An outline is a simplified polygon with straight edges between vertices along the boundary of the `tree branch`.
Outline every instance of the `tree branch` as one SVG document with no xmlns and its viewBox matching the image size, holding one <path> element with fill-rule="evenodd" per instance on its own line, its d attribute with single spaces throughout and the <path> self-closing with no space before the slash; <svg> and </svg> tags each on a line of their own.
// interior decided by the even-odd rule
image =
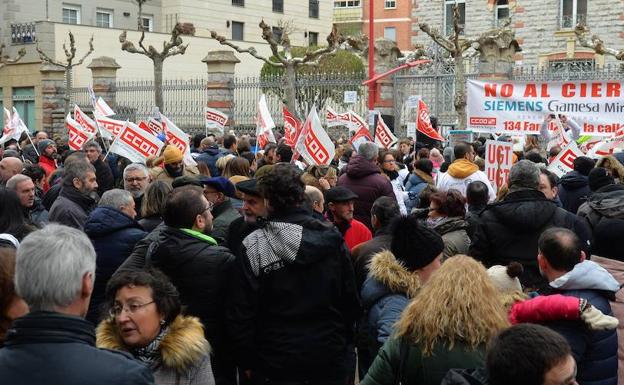
<svg viewBox="0 0 624 385">
<path fill-rule="evenodd" d="M 8 55 L 3 56 L 2 53 L 5 47 L 5 43 L 1 43 L 3 44 L 0 44 L 0 68 L 4 67 L 7 64 L 11 64 L 15 63 L 20 60 L 23 56 L 25 56 L 26 52 L 25 48 L 21 48 L 18 52 L 17 56 L 13 59 L 10 59 Z"/>
<path fill-rule="evenodd" d="M 142 37 L 140 41 L 142 51 L 137 49 L 136 48 L 133 43 L 128 40 L 127 39 L 127 31 L 124 30 L 119 36 L 119 40 L 122 45 L 121 49 L 124 51 L 131 53 L 141 54 L 150 57 L 149 53 L 142 44 L 143 39 L 144 35 L 144 32 L 142 33 Z"/>
<path fill-rule="evenodd" d="M 262 30 L 262 38 L 268 43 L 273 54 L 282 64 L 286 65 L 287 63 L 286 59 L 280 54 L 278 49 L 279 43 L 274 39 L 272 30 L 270 26 L 269 26 L 262 20 L 259 25 Z"/>
<path fill-rule="evenodd" d="M 239 53 L 245 53 L 250 55 L 257 59 L 261 60 L 270 65 L 276 67 L 284 67 L 284 64 L 280 62 L 275 62 L 257 53 L 256 49 L 254 47 L 250 47 L 246 49 L 240 47 L 232 43 L 222 36 L 218 35 L 215 31 L 211 31 L 211 38 L 215 39 L 222 45 L 229 46 L 235 50 Z"/>
<path fill-rule="evenodd" d="M 435 42 L 441 47 L 450 53 L 454 53 L 453 52 L 455 48 L 453 43 L 448 39 L 440 34 L 438 30 L 430 27 L 427 23 L 420 23 L 419 28 L 428 35 L 429 35 L 431 39 Z"/>
<path fill-rule="evenodd" d="M 580 44 L 584 47 L 589 48 L 593 50 L 597 53 L 603 55 L 609 55 L 613 56 L 618 60 L 624 60 L 624 49 L 619 51 L 615 49 L 611 48 L 605 47 L 603 40 L 600 39 L 598 35 L 591 35 L 591 41 L 588 41 L 587 36 L 589 35 L 590 31 L 588 27 L 581 24 L 578 24 L 575 29 L 575 33 Z"/>
<path fill-rule="evenodd" d="M 78 66 L 82 64 L 87 57 L 94 51 L 93 40 L 93 34 L 91 38 L 89 41 L 89 51 L 73 66 Z M 74 48 L 74 52 L 75 54 L 75 50 Z"/>
</svg>

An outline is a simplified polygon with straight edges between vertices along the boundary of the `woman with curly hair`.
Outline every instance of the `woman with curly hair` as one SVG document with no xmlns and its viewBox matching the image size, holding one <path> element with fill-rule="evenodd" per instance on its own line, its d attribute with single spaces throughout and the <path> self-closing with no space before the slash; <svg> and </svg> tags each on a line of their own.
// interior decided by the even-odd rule
<svg viewBox="0 0 624 385">
<path fill-rule="evenodd" d="M 466 212 L 465 207 L 466 203 L 465 199 L 458 190 L 451 189 L 447 191 L 436 192 L 430 196 L 430 203 L 428 216 L 426 220 L 427 226 L 441 235 L 444 241 L 444 259 L 451 257 L 457 254 L 467 254 L 471 241 L 468 235 L 469 224 L 464 220 Z"/>
<path fill-rule="evenodd" d="M 463 255 L 458 255 L 447 260 L 420 290 L 418 294 L 405 309 L 395 327 L 395 333 L 382 347 L 361 384 L 366 385 L 389 385 L 399 383 L 425 385 L 439 385 L 449 368 L 473 368 L 483 366 L 486 342 L 501 330 L 509 325 L 504 307 L 499 299 L 497 291 L 482 264 L 470 257 Z"/>
</svg>

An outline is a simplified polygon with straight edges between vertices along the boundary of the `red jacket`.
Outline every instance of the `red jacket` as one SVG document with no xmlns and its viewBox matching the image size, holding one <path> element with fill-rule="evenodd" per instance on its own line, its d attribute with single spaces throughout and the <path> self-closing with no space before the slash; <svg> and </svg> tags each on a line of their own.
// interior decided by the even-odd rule
<svg viewBox="0 0 624 385">
<path fill-rule="evenodd" d="M 39 156 L 39 160 L 38 164 L 42 167 L 46 175 L 43 184 L 43 191 L 46 193 L 49 188 L 48 179 L 50 176 L 57 168 L 56 160 L 47 157 L 43 155 Z"/>
<path fill-rule="evenodd" d="M 350 251 L 356 246 L 373 238 L 370 230 L 361 222 L 355 219 L 353 219 L 350 224 L 349 228 L 343 234 L 344 239 L 346 244 Z"/>
</svg>

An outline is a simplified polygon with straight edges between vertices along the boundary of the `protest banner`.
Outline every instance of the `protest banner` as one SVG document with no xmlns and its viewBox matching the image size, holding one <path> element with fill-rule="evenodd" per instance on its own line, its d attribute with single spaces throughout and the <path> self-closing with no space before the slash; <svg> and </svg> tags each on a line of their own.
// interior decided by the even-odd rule
<svg viewBox="0 0 624 385">
<path fill-rule="evenodd" d="M 9 111 L 5 109 L 5 115 L 11 118 L 6 120 L 6 123 L 3 129 L 3 134 L 0 138 L 0 145 L 2 145 L 10 140 L 14 140 L 18 141 L 21 137 L 22 133 L 26 132 L 29 137 L 28 133 L 28 129 L 22 120 L 20 116 L 15 107 L 13 107 L 13 111 L 12 116 Z"/>
<path fill-rule="evenodd" d="M 366 127 L 361 127 L 351 138 L 349 141 L 356 152 L 361 144 L 368 141 L 372 141 L 372 138 L 369 131 Z"/>
<path fill-rule="evenodd" d="M 576 158 L 584 155 L 575 142 L 571 141 L 555 158 L 548 167 L 548 170 L 560 177 L 569 172 L 573 170 L 573 163 Z"/>
<path fill-rule="evenodd" d="M 398 140 L 396 136 L 392 132 L 383 120 L 381 114 L 379 114 L 377 124 L 375 131 L 375 143 L 379 146 L 387 149 L 393 146 Z"/>
<path fill-rule="evenodd" d="M 115 113 L 112 109 L 102 98 L 103 97 L 99 97 L 96 102 L 94 107 L 94 111 L 95 111 L 101 116 L 106 117 L 110 116 L 115 115 Z"/>
<path fill-rule="evenodd" d="M 303 126 L 295 148 L 295 153 L 293 156 L 293 162 L 300 155 L 310 165 L 326 165 L 330 163 L 334 157 L 335 153 L 335 148 L 331 139 L 323 128 L 315 106 L 311 110 Z"/>
<path fill-rule="evenodd" d="M 486 148 L 485 161 L 485 172 L 492 186 L 498 191 L 503 186 L 507 184 L 509 179 L 509 174 L 512 166 L 513 158 L 513 144 L 509 142 L 496 141 L 492 140 L 487 140 L 485 144 Z"/>
<path fill-rule="evenodd" d="M 350 132 L 359 132 L 363 127 L 367 130 L 369 130 L 368 126 L 363 118 L 354 112 L 350 110 L 348 111 L 349 117 L 349 122 L 348 126 Z"/>
<path fill-rule="evenodd" d="M 108 151 L 127 158 L 133 162 L 144 163 L 147 158 L 157 156 L 164 145 L 164 143 L 148 132 L 140 128 L 135 124 L 131 122 L 126 122 L 126 124 L 112 144 Z"/>
<path fill-rule="evenodd" d="M 269 143 L 276 143 L 276 141 L 272 129 L 276 126 L 271 116 L 266 102 L 266 98 L 263 93 L 257 105 L 258 107 L 256 123 L 256 131 L 257 143 L 260 149 L 262 149 Z"/>
<path fill-rule="evenodd" d="M 284 134 L 285 144 L 293 148 L 296 144 L 298 136 L 300 133 L 302 125 L 298 119 L 292 115 L 285 105 L 283 105 L 284 129 Z"/>
<path fill-rule="evenodd" d="M 102 136 L 105 136 L 104 131 L 108 132 L 112 137 L 116 137 L 126 124 L 126 121 L 115 120 L 108 117 L 101 116 L 96 112 L 94 110 L 95 120 L 99 126 L 102 130 Z"/>
<path fill-rule="evenodd" d="M 224 129 L 227 123 L 228 119 L 228 115 L 227 115 L 216 109 L 208 108 L 210 107 L 205 107 L 204 111 L 206 123 L 206 129 L 216 129 L 222 136 L 224 133 Z"/>
<path fill-rule="evenodd" d="M 176 146 L 183 154 L 183 161 L 186 166 L 196 166 L 197 162 L 192 157 L 190 149 L 190 137 L 181 129 L 165 116 L 159 113 L 160 115 L 160 119 L 166 138 L 167 144 Z"/>
<path fill-rule="evenodd" d="M 74 120 L 82 127 L 84 131 L 95 135 L 98 131 L 96 123 L 80 109 L 78 105 L 74 105 Z"/>
<path fill-rule="evenodd" d="M 419 104 L 417 118 L 417 123 L 416 127 L 419 132 L 432 139 L 440 141 L 444 141 L 444 138 L 435 130 L 431 124 L 430 120 L 430 116 L 429 109 L 422 99 L 419 99 Z"/>
<path fill-rule="evenodd" d="M 146 122 L 148 128 L 155 134 L 157 135 L 163 133 L 164 131 L 163 125 L 161 121 L 159 119 L 161 118 L 157 118 L 152 116 L 148 119 L 147 124 Z"/>
<path fill-rule="evenodd" d="M 624 127 L 620 117 L 624 110 L 622 81 L 590 81 L 546 82 L 482 81 L 470 79 L 467 83 L 467 116 L 468 128 L 474 131 L 490 133 L 500 132 L 510 134 L 539 134 L 541 125 L 547 115 L 564 115 L 578 123 L 581 129 L 581 134 L 590 135 L 609 136 Z M 548 130 L 556 130 L 555 124 L 551 124 Z"/>
<path fill-rule="evenodd" d="M 71 150 L 78 151 L 82 149 L 83 145 L 87 142 L 91 140 L 95 137 L 95 132 L 91 132 L 86 129 L 74 119 L 72 119 L 70 114 L 68 113 L 65 120 L 65 124 L 68 131 L 69 141 L 68 139 L 68 144 Z"/>
</svg>

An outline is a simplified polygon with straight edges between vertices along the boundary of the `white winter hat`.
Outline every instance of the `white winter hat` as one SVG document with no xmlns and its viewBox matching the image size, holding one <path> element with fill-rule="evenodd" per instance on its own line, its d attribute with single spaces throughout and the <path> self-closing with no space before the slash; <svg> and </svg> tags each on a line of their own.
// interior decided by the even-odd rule
<svg viewBox="0 0 624 385">
<path fill-rule="evenodd" d="M 512 262 L 507 266 L 497 265 L 490 267 L 487 271 L 488 274 L 495 286 L 499 290 L 503 293 L 522 292 L 522 286 L 518 278 L 523 273 L 523 268 L 521 264 L 516 262 Z"/>
</svg>

